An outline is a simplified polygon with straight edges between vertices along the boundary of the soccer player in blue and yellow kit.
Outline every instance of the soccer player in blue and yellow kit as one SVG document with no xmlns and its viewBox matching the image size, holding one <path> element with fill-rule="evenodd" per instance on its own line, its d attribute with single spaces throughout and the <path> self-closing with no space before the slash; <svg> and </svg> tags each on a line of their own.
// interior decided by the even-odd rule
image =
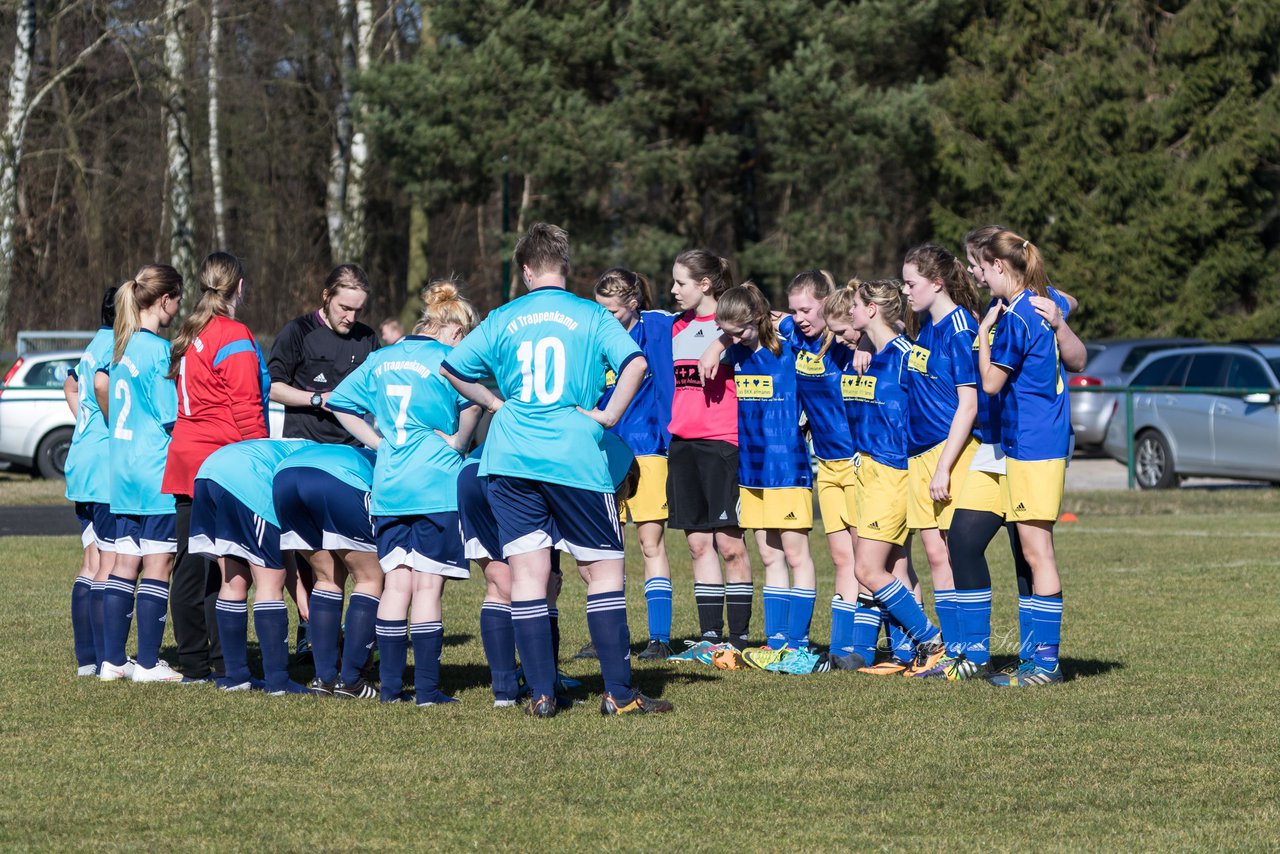
<svg viewBox="0 0 1280 854">
<path fill-rule="evenodd" d="M 667 453 L 670 440 L 669 426 L 674 386 L 672 331 L 675 315 L 649 310 L 651 302 L 649 283 L 643 275 L 623 268 L 611 268 L 602 274 L 594 287 L 595 299 L 620 322 L 640 348 L 649 366 L 636 396 L 610 432 L 624 440 L 635 455 L 641 472 L 638 490 L 620 509 L 635 523 L 645 566 L 645 596 L 648 615 L 649 645 L 637 656 L 641 660 L 663 659 L 671 655 L 670 641 L 673 593 L 664 536 L 667 517 Z M 606 390 L 597 406 L 606 409 L 617 377 L 610 371 L 606 376 Z"/>
<path fill-rule="evenodd" d="M 923 669 L 909 668 L 906 676 L 940 676 L 962 655 L 956 591 L 945 537 L 954 513 L 953 498 L 960 493 L 979 442 L 971 435 L 977 408 L 976 375 L 972 355 L 977 326 L 977 291 L 962 262 L 942 247 L 928 243 L 910 250 L 903 263 L 903 279 L 910 308 L 920 324 L 908 364 L 909 457 L 908 472 L 909 487 L 908 528 L 919 532 L 930 567 L 937 616 L 947 644 L 947 652 L 936 661 L 922 661 Z"/>
<path fill-rule="evenodd" d="M 381 699 L 385 702 L 400 702 L 408 645 L 405 630 L 412 639 L 415 664 L 415 703 L 421 707 L 457 701 L 440 690 L 440 662 L 443 640 L 441 597 L 446 578 L 469 579 L 458 515 L 457 478 L 480 412 L 442 377 L 439 368 L 452 349 L 475 325 L 477 318 L 471 303 L 460 296 L 454 283 L 441 280 L 428 288 L 423 316 L 413 334 L 375 352 L 334 390 L 328 404 L 351 435 L 378 452 L 370 508 L 386 583 L 377 612 L 376 632 L 380 656 Z M 373 413 L 381 435 L 362 419 Z"/>
<path fill-rule="evenodd" d="M 1034 686 L 1062 682 L 1063 673 L 1059 658 L 1063 592 L 1051 535 L 1063 494 L 1066 462 L 1071 449 L 1071 430 L 1065 378 L 1054 329 L 1031 302 L 1030 296 L 1048 297 L 1048 284 L 1039 250 L 1023 237 L 1007 230 L 998 233 L 979 251 L 984 277 L 995 298 L 1008 302 L 994 304 L 982 321 L 979 337 L 979 369 L 984 390 L 1000 398 L 1001 446 L 1008 459 L 1003 491 L 1007 517 L 1017 524 L 1022 550 L 1034 573 L 1031 606 L 1035 644 L 1034 658 L 1016 673 L 992 676 L 992 684 L 1010 687 Z M 994 327 L 994 341 L 987 337 Z"/>
<path fill-rule="evenodd" d="M 670 711 L 671 703 L 646 697 L 632 687 L 625 597 L 622 532 L 612 483 L 603 456 L 586 450 L 598 447 L 604 430 L 617 423 L 642 382 L 647 365 L 636 343 L 605 309 L 564 290 L 571 260 L 567 233 L 555 226 L 538 222 L 517 243 L 513 259 L 529 292 L 495 311 L 451 353 L 444 366 L 445 376 L 468 398 L 495 413 L 486 440 L 479 474 L 490 478 L 490 496 L 498 520 L 503 552 L 512 569 L 512 627 L 533 698 L 527 712 L 543 718 L 556 714 L 555 675 L 546 598 L 553 530 L 588 573 L 587 622 L 605 683 L 602 714 L 626 714 Z M 594 408 L 603 393 L 607 369 L 618 375 L 613 396 L 604 411 Z M 495 396 L 480 380 L 495 377 L 501 397 Z"/>
<path fill-rule="evenodd" d="M 829 326 L 840 335 L 846 328 L 842 314 L 847 313 L 847 325 L 869 340 L 875 352 L 865 374 L 846 376 L 854 421 L 852 428 L 859 446 L 857 462 L 857 519 L 858 539 L 855 567 L 859 583 L 873 592 L 874 601 L 896 621 L 915 644 L 917 660 L 940 657 L 944 649 L 939 630 L 927 618 L 911 591 L 889 569 L 906 569 L 904 545 L 907 541 L 908 363 L 912 343 L 896 328 L 904 310 L 901 284 L 893 280 L 870 281 L 832 295 L 824 305 Z M 855 623 L 854 654 L 844 668 L 876 673 L 893 671 L 878 671 L 859 649 L 869 651 L 879 627 L 877 622 L 863 626 Z"/>
<path fill-rule="evenodd" d="M 110 511 L 116 516 L 116 558 L 104 595 L 104 660 L 98 677 L 106 682 L 128 677 L 139 682 L 180 682 L 183 676 L 158 659 L 168 606 L 169 582 L 177 546 L 173 498 L 160 492 L 170 431 L 177 417 L 177 392 L 174 382 L 167 378 L 171 346 L 157 333 L 172 322 L 181 302 L 182 280 L 177 271 L 167 265 L 146 265 L 117 291 L 112 364 L 97 368 L 109 374 Z M 136 666 L 126 658 L 125 648 L 139 570 L 136 610 L 138 652 Z"/>
</svg>

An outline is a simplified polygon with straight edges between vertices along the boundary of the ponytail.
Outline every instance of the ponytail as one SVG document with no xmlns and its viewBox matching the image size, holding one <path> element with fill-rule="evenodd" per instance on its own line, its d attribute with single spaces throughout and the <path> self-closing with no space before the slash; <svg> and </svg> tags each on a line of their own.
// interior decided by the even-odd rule
<svg viewBox="0 0 1280 854">
<path fill-rule="evenodd" d="M 940 281 L 949 298 L 957 305 L 962 307 L 976 320 L 979 315 L 979 298 L 977 288 L 964 263 L 949 251 L 935 244 L 927 243 L 909 250 L 902 263 L 914 266 L 922 277 L 930 281 Z"/>
<path fill-rule="evenodd" d="M 186 351 L 193 341 L 215 316 L 230 316 L 240 284 L 244 277 L 242 264 L 234 255 L 216 251 L 205 258 L 199 270 L 200 294 L 199 299 L 192 313 L 185 319 L 172 345 L 169 378 L 177 378 Z"/>
<path fill-rule="evenodd" d="M 595 285 L 594 292 L 597 296 L 618 299 L 624 303 L 635 299 L 637 311 L 649 310 L 652 306 L 650 284 L 642 274 L 618 266 L 603 272 Z"/>
<path fill-rule="evenodd" d="M 167 295 L 178 300 L 182 295 L 183 281 L 179 273 L 171 266 L 152 264 L 143 266 L 135 276 L 120 287 L 115 296 L 115 312 L 113 362 L 119 362 L 131 337 L 142 327 L 141 313 Z"/>
<path fill-rule="evenodd" d="M 757 286 L 749 281 L 729 289 L 718 299 L 716 317 L 718 323 L 724 321 L 738 325 L 756 327 L 760 344 L 768 349 L 775 357 L 782 354 L 781 342 L 772 321 L 771 309 L 767 300 Z"/>
<path fill-rule="evenodd" d="M 861 283 L 856 292 L 865 305 L 875 304 L 881 317 L 889 328 L 897 332 L 897 323 L 903 319 L 904 314 L 908 316 L 908 329 L 914 312 L 907 312 L 902 283 L 894 278 L 885 280 L 873 280 Z"/>
<path fill-rule="evenodd" d="M 688 269 L 693 279 L 698 282 L 705 278 L 709 280 L 711 287 L 711 295 L 718 300 L 724 293 L 735 285 L 729 261 L 706 249 L 694 249 L 681 252 L 674 262 Z"/>
<path fill-rule="evenodd" d="M 1032 291 L 1036 296 L 1048 297 L 1048 281 L 1041 255 L 1037 247 L 1028 240 L 1009 230 L 1002 230 L 990 238 L 983 250 L 983 256 L 986 261 L 1001 260 L 1012 273 L 1018 290 L 1025 289 Z"/>
</svg>

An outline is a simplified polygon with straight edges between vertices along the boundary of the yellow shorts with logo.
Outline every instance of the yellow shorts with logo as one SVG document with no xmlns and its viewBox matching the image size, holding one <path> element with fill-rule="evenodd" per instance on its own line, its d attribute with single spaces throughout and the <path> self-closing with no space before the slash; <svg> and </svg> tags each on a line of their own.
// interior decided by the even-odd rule
<svg viewBox="0 0 1280 854">
<path fill-rule="evenodd" d="M 640 475 L 636 494 L 630 499 L 619 506 L 621 519 L 626 520 L 629 516 L 631 522 L 636 523 L 655 521 L 666 521 L 668 517 L 666 482 L 667 482 L 668 462 L 666 457 L 653 455 L 636 457 Z"/>
<path fill-rule="evenodd" d="M 1066 459 L 1031 461 L 1022 461 L 1007 457 L 1004 484 L 1004 502 L 1007 509 L 1006 520 L 1016 522 L 1039 521 L 1056 522 L 1060 514 L 1065 482 Z"/>
<path fill-rule="evenodd" d="M 934 501 L 930 496 L 929 485 L 935 473 L 945 442 L 940 443 L 929 450 L 908 460 L 909 485 L 908 514 L 907 524 L 910 529 L 938 528 L 945 531 L 949 529 L 954 510 L 956 498 L 961 494 L 971 463 L 979 445 L 976 439 L 971 436 L 967 440 L 951 472 L 950 487 L 951 500 L 943 502 Z"/>
<path fill-rule="evenodd" d="M 984 512 L 989 512 L 1002 517 L 1006 515 L 1004 500 L 1004 475 L 994 472 L 970 470 L 966 477 L 962 490 L 952 503 L 952 511 L 962 509 Z"/>
<path fill-rule="evenodd" d="M 760 489 L 740 487 L 739 526 L 745 529 L 764 530 L 811 529 L 813 524 L 812 490 L 803 487 Z"/>
<path fill-rule="evenodd" d="M 884 465 L 865 455 L 861 455 L 857 465 L 857 505 L 856 524 L 859 538 L 869 539 L 901 545 L 907 540 L 907 498 L 908 472 Z"/>
<path fill-rule="evenodd" d="M 827 533 L 833 533 L 855 526 L 856 514 L 856 493 L 857 475 L 854 459 L 832 461 L 818 460 L 818 470 L 815 484 L 822 521 Z"/>
</svg>

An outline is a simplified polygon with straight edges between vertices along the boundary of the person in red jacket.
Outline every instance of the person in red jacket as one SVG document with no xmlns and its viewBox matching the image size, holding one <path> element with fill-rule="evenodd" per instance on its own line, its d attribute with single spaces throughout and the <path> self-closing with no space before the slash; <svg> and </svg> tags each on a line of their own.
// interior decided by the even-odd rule
<svg viewBox="0 0 1280 854">
<path fill-rule="evenodd" d="M 220 448 L 238 441 L 268 437 L 266 362 L 249 328 L 234 319 L 236 307 L 243 297 L 244 277 L 241 261 L 226 252 L 214 252 L 203 261 L 199 272 L 200 298 L 172 344 L 170 376 L 178 383 L 178 415 L 168 452 L 161 491 L 175 496 L 178 553 L 171 585 L 170 608 L 178 656 L 178 668 L 190 682 L 209 679 L 211 671 L 222 676 L 222 659 L 217 637 L 214 608 L 220 584 L 215 565 L 188 550 L 191 508 L 196 474 L 207 457 Z"/>
</svg>

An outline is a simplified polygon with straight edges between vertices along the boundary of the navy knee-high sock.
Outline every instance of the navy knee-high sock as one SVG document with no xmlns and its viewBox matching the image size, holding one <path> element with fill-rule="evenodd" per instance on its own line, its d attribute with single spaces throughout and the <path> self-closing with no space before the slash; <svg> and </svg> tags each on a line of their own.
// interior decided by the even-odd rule
<svg viewBox="0 0 1280 854">
<path fill-rule="evenodd" d="M 512 627 L 511 606 L 496 602 L 484 601 L 480 614 L 480 629 L 483 648 L 491 671 L 492 688 L 495 700 L 516 701 L 518 693 L 516 677 L 515 641 Z"/>
<path fill-rule="evenodd" d="M 631 685 L 630 638 L 627 621 L 625 591 L 619 591 L 587 595 L 587 616 L 588 628 L 599 658 L 605 689 L 621 705 L 629 704 L 634 694 Z"/>
<path fill-rule="evenodd" d="M 285 602 L 281 600 L 255 601 L 253 609 L 255 631 L 258 637 L 267 692 L 283 690 L 289 681 L 288 664 L 288 611 Z"/>
<path fill-rule="evenodd" d="M 104 602 L 106 582 L 93 581 L 91 587 L 89 613 L 96 663 L 100 672 L 104 660 L 105 650 L 104 621 Z"/>
<path fill-rule="evenodd" d="M 555 696 L 556 670 L 546 598 L 541 599 L 512 601 L 512 622 L 514 638 L 526 679 L 535 699 L 542 696 Z"/>
<path fill-rule="evenodd" d="M 71 599 L 71 618 L 73 633 L 73 647 L 78 667 L 82 667 L 96 664 L 93 634 L 90 618 L 90 601 L 92 594 L 92 583 L 86 576 L 77 576 L 73 584 Z"/>
<path fill-rule="evenodd" d="M 169 592 L 169 584 L 163 581 L 148 579 L 143 579 L 139 584 L 137 592 L 136 610 L 137 640 L 138 645 L 137 662 L 139 666 L 149 669 L 157 666 L 159 648 L 162 641 L 168 608 Z"/>
<path fill-rule="evenodd" d="M 104 660 L 112 665 L 123 666 L 127 660 L 125 648 L 132 618 L 134 603 L 134 580 L 111 575 L 107 582 L 104 597 Z"/>
<path fill-rule="evenodd" d="M 442 621 L 430 621 L 411 624 L 409 630 L 414 654 L 416 703 L 421 706 L 430 703 L 449 702 L 453 699 L 440 692 L 441 657 L 443 641 Z"/>
<path fill-rule="evenodd" d="M 225 678 L 229 684 L 241 684 L 250 680 L 250 674 L 247 662 L 247 643 L 248 611 L 247 602 L 243 600 L 231 600 L 218 597 L 215 608 L 216 620 L 223 655 Z"/>
<path fill-rule="evenodd" d="M 558 608 L 548 607 L 548 616 L 551 635 L 553 659 L 558 671 L 558 662 L 559 658 L 561 637 L 560 632 Z"/>
<path fill-rule="evenodd" d="M 381 701 L 388 702 L 398 700 L 403 690 L 404 673 L 407 663 L 407 620 L 389 620 L 377 619 L 375 627 L 380 660 Z"/>
<path fill-rule="evenodd" d="M 361 593 L 353 593 L 349 600 L 346 617 L 341 674 L 341 679 L 345 684 L 352 685 L 359 679 L 361 670 L 367 660 L 374 641 L 378 607 L 380 598 Z"/>
<path fill-rule="evenodd" d="M 316 676 L 322 682 L 330 684 L 335 682 L 338 676 L 337 669 L 339 658 L 339 637 L 342 613 L 343 593 L 319 589 L 314 589 L 311 594 L 309 602 L 309 630 Z"/>
</svg>

